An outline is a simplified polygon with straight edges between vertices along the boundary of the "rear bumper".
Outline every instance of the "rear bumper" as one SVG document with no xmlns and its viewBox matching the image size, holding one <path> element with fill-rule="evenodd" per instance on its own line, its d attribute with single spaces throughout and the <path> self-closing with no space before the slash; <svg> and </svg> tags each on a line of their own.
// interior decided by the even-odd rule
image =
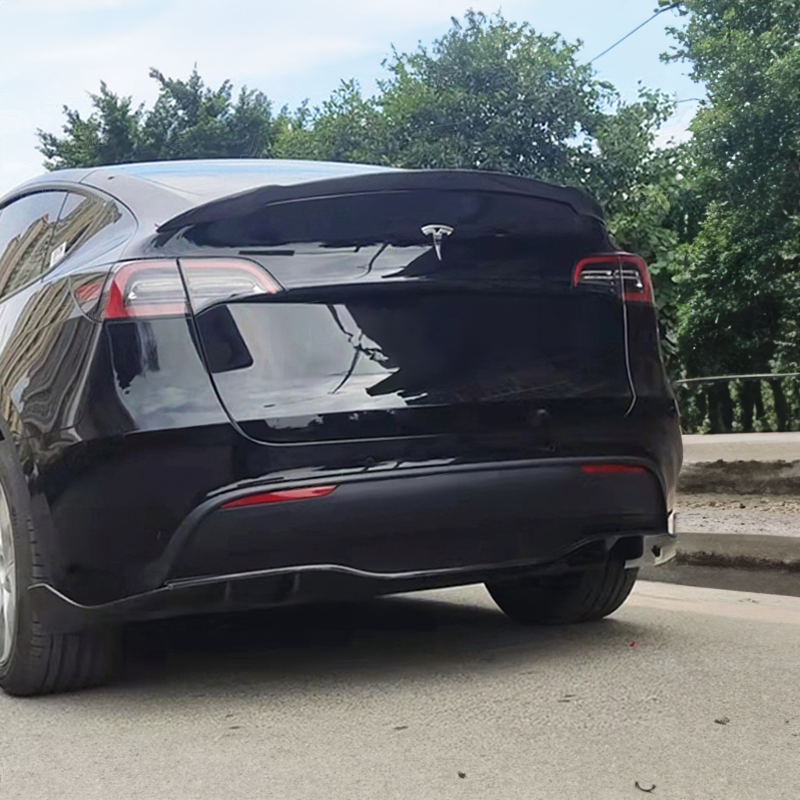
<svg viewBox="0 0 800 800">
<path fill-rule="evenodd" d="M 665 488 L 653 465 L 641 459 L 613 459 L 645 469 L 635 473 L 587 475 L 582 470 L 588 459 L 557 459 L 422 467 L 333 475 L 294 481 L 254 483 L 220 491 L 196 507 L 182 522 L 159 557 L 144 566 L 128 596 L 95 605 L 82 604 L 44 583 L 29 588 L 31 599 L 42 623 L 52 630 L 68 630 L 113 621 L 374 595 L 479 582 L 520 574 L 567 571 L 604 560 L 615 547 L 631 566 L 665 562 L 675 551 L 665 505 Z M 331 495 L 313 499 L 226 509 L 224 505 L 253 493 L 324 485 L 336 485 Z"/>
<path fill-rule="evenodd" d="M 49 631 L 67 632 L 122 623 L 192 614 L 230 612 L 303 603 L 346 601 L 397 593 L 455 586 L 533 575 L 554 574 L 585 568 L 616 547 L 623 546 L 631 557 L 626 560 L 626 568 L 665 564 L 675 556 L 676 538 L 672 533 L 619 537 L 607 537 L 579 545 L 563 556 L 550 562 L 476 566 L 464 569 L 436 570 L 390 574 L 369 572 L 339 565 L 311 565 L 171 581 L 157 589 L 99 605 L 86 605 L 75 602 L 47 584 L 34 584 L 29 591 L 34 610 Z"/>
</svg>

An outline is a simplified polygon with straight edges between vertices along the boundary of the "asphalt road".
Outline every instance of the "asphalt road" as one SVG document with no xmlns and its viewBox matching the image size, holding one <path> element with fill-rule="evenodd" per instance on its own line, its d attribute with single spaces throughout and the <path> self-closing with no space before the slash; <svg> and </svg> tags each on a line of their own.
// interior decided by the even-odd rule
<svg viewBox="0 0 800 800">
<path fill-rule="evenodd" d="M 661 800 L 800 798 L 800 599 L 640 582 L 634 596 L 613 618 L 597 624 L 558 629 L 523 628 L 506 621 L 479 586 L 336 607 L 153 623 L 130 631 L 127 670 L 116 685 L 91 692 L 32 700 L 0 699 L 0 799 L 246 798 L 380 800 L 384 798 L 514 800 L 657 798 Z"/>
</svg>

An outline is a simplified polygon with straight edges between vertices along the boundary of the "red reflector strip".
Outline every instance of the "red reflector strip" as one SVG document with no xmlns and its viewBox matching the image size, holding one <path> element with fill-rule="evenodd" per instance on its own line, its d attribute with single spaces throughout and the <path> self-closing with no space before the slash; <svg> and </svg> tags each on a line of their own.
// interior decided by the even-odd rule
<svg viewBox="0 0 800 800">
<path fill-rule="evenodd" d="M 228 509 L 277 503 L 289 501 L 309 499 L 330 495 L 336 487 L 332 486 L 321 486 L 273 491 L 272 492 L 249 495 L 226 503 L 221 506 L 222 509 Z"/>
<path fill-rule="evenodd" d="M 638 474 L 645 473 L 646 469 L 641 466 L 621 464 L 585 464 L 581 466 L 582 473 L 593 475 L 620 474 Z"/>
</svg>

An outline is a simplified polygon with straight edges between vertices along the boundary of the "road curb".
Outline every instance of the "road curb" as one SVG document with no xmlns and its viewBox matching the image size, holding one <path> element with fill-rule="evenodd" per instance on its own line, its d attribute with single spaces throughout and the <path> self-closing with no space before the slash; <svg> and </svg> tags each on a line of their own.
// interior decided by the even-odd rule
<svg viewBox="0 0 800 800">
<path fill-rule="evenodd" d="M 750 534 L 701 533 L 678 532 L 676 563 L 698 566 L 711 566 L 744 569 L 777 569 L 800 573 L 800 537 Z"/>
</svg>

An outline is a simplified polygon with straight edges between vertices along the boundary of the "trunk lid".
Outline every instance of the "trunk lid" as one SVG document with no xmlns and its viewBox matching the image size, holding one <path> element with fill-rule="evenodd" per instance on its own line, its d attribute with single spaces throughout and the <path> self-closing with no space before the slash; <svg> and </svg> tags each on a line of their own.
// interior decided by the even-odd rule
<svg viewBox="0 0 800 800">
<path fill-rule="evenodd" d="M 234 216 L 201 220 L 182 234 L 204 253 L 232 255 L 257 263 L 283 289 L 275 294 L 235 297 L 203 308 L 192 298 L 198 333 L 212 379 L 231 419 L 249 436 L 264 441 L 290 443 L 347 439 L 504 433 L 545 428 L 546 419 L 564 414 L 622 418 L 633 398 L 627 361 L 625 311 L 620 292 L 606 281 L 573 286 L 574 265 L 585 255 L 612 250 L 599 219 L 555 198 L 464 188 L 457 191 L 423 189 L 367 192 L 281 201 Z"/>
</svg>

